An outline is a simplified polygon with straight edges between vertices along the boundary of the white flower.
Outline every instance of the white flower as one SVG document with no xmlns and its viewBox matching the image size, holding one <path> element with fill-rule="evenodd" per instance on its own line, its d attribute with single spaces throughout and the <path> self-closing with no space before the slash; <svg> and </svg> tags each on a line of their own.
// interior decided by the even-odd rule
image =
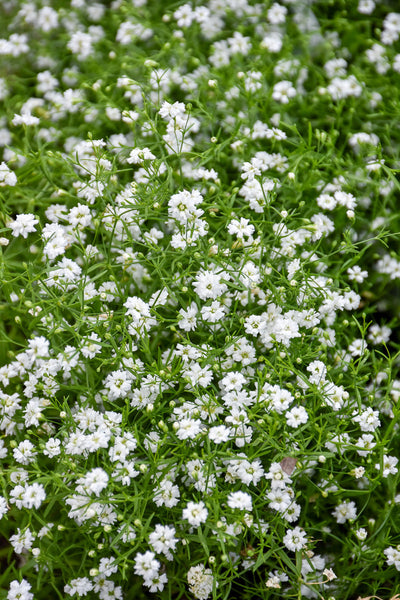
<svg viewBox="0 0 400 600">
<path fill-rule="evenodd" d="M 249 237 L 255 232 L 255 227 L 251 224 L 250 224 L 249 220 L 242 217 L 239 222 L 237 219 L 233 219 L 228 225 L 228 232 L 232 235 L 236 235 L 238 239 L 242 239 L 245 237 Z"/>
<path fill-rule="evenodd" d="M 287 266 L 288 276 L 289 281 L 291 281 L 296 272 L 300 269 L 301 265 L 301 263 L 299 259 L 295 259 L 291 261 L 290 261 Z"/>
<path fill-rule="evenodd" d="M 242 390 L 243 385 L 247 383 L 247 379 L 245 378 L 243 374 L 237 371 L 233 371 L 225 375 L 221 381 L 221 385 L 224 390 L 228 391 L 237 390 Z"/>
<path fill-rule="evenodd" d="M 281 388 L 276 384 L 266 391 L 268 397 L 270 398 L 273 409 L 280 414 L 286 411 L 294 400 L 293 396 L 288 390 Z"/>
<path fill-rule="evenodd" d="M 164 101 L 159 112 L 160 116 L 164 119 L 168 120 L 170 119 L 174 119 L 178 117 L 182 117 L 185 113 L 185 105 L 180 102 L 176 102 L 172 104 L 166 101 Z"/>
<path fill-rule="evenodd" d="M 275 32 L 271 31 L 264 37 L 260 45 L 261 48 L 273 53 L 278 53 L 281 49 L 283 44 L 283 40 L 282 36 L 279 32 Z"/>
<path fill-rule="evenodd" d="M 111 400 L 115 400 L 121 398 L 125 398 L 131 390 L 132 384 L 132 377 L 130 373 L 126 371 L 118 370 L 107 375 L 104 384 L 108 391 L 110 401 Z"/>
<path fill-rule="evenodd" d="M 270 506 L 271 508 L 280 512 L 285 512 L 289 507 L 291 503 L 293 498 L 293 494 L 289 493 L 288 488 L 280 488 L 276 487 L 271 490 L 267 495 L 268 500 L 270 501 Z"/>
<path fill-rule="evenodd" d="M 289 99 L 293 98 L 297 94 L 296 90 L 293 85 L 290 81 L 283 80 L 274 85 L 273 90 L 272 98 L 276 101 L 286 104 L 289 103 Z"/>
<path fill-rule="evenodd" d="M 313 235 L 312 239 L 315 241 L 321 239 L 321 237 L 334 231 L 334 225 L 333 221 L 324 214 L 320 213 L 312 216 L 310 220 L 313 224 L 313 229 L 312 227 Z"/>
<path fill-rule="evenodd" d="M 157 524 L 154 531 L 149 535 L 149 542 L 151 546 L 156 553 L 164 553 L 168 560 L 172 560 L 173 557 L 171 551 L 174 551 L 176 546 L 179 541 L 175 536 L 176 532 L 175 528 L 171 526 L 164 526 L 160 524 Z"/>
<path fill-rule="evenodd" d="M 283 517 L 289 522 L 294 522 L 298 520 L 301 510 L 301 509 L 300 505 L 295 502 L 292 502 L 285 512 L 284 510 Z"/>
<path fill-rule="evenodd" d="M 279 342 L 288 347 L 292 338 L 300 337 L 299 326 L 292 318 L 288 318 L 284 316 L 278 316 L 273 323 L 273 327 L 271 331 L 271 335 Z"/>
<path fill-rule="evenodd" d="M 357 453 L 361 456 L 366 456 L 372 451 L 376 444 L 377 443 L 373 442 L 374 438 L 372 434 L 364 434 L 356 441 L 355 445 L 360 448 L 361 448 L 361 450 L 357 450 Z"/>
<path fill-rule="evenodd" d="M 351 471 L 351 475 L 352 475 L 357 479 L 359 479 L 363 477 L 365 472 L 365 468 L 361 466 L 355 468 Z"/>
<path fill-rule="evenodd" d="M 136 554 L 135 559 L 134 572 L 138 575 L 145 577 L 147 579 L 151 578 L 157 575 L 161 566 L 159 561 L 155 559 L 155 555 L 152 551 L 147 551 L 143 554 L 139 553 Z"/>
<path fill-rule="evenodd" d="M 368 408 L 360 414 L 353 417 L 352 421 L 359 423 L 361 430 L 365 432 L 373 432 L 380 427 L 381 423 L 379 417 L 379 412 L 375 411 L 371 408 Z"/>
<path fill-rule="evenodd" d="M 393 456 L 385 455 L 383 456 L 382 467 L 382 476 L 385 478 L 389 476 L 391 474 L 395 474 L 398 472 L 398 468 L 396 466 L 398 462 L 398 458 Z M 375 466 L 376 470 L 381 470 L 381 466 L 378 462 Z"/>
<path fill-rule="evenodd" d="M 25 488 L 23 498 L 23 506 L 29 509 L 34 508 L 38 509 L 46 498 L 46 494 L 43 485 L 36 483 L 31 484 L 33 485 L 26 485 Z"/>
<path fill-rule="evenodd" d="M 15 580 L 11 582 L 7 596 L 7 600 L 33 600 L 33 594 L 29 590 L 31 589 L 31 585 L 24 579 L 20 582 Z"/>
<path fill-rule="evenodd" d="M 6 499 L 2 496 L 0 496 L 0 520 L 2 519 L 4 515 L 9 511 Z"/>
<path fill-rule="evenodd" d="M 348 276 L 350 281 L 355 281 L 358 283 L 362 283 L 367 276 L 368 278 L 368 271 L 364 270 L 360 270 L 362 269 L 357 265 L 354 266 L 347 269 Z"/>
<path fill-rule="evenodd" d="M 25 489 L 24 486 L 20 485 L 16 485 L 11 491 L 9 501 L 10 499 L 10 503 L 14 504 L 14 502 L 19 510 L 23 507 L 23 501 Z"/>
<path fill-rule="evenodd" d="M 336 518 L 337 523 L 342 524 L 349 520 L 354 520 L 357 516 L 356 504 L 352 501 L 345 501 L 339 504 L 331 514 Z"/>
<path fill-rule="evenodd" d="M 81 350 L 82 355 L 86 358 L 92 358 L 102 350 L 101 342 L 101 338 L 95 333 L 91 333 L 89 337 L 83 340 L 84 344 L 82 345 Z"/>
<path fill-rule="evenodd" d="M 214 426 L 210 428 L 208 434 L 208 438 L 215 443 L 222 443 L 227 442 L 231 435 L 231 430 L 222 424 L 218 426 Z"/>
<path fill-rule="evenodd" d="M 67 48 L 81 60 L 87 58 L 92 52 L 92 46 L 93 40 L 91 35 L 84 32 L 78 31 L 72 34 L 71 38 L 67 44 Z"/>
<path fill-rule="evenodd" d="M 328 210 L 332 210 L 336 207 L 337 203 L 337 202 L 334 197 L 328 194 L 324 193 L 322 193 L 317 197 L 316 201 L 318 205 L 321 209 Z"/>
<path fill-rule="evenodd" d="M 107 577 L 118 571 L 118 566 L 114 557 L 110 557 L 106 558 L 102 558 L 100 561 L 99 568 L 98 567 L 99 572 Z"/>
<path fill-rule="evenodd" d="M 35 216 L 31 214 L 18 214 L 15 221 L 9 223 L 8 225 L 12 230 L 12 235 L 15 237 L 21 236 L 26 239 L 28 234 L 36 231 L 35 225 L 39 223 Z"/>
<path fill-rule="evenodd" d="M 24 465 L 27 465 L 34 461 L 37 453 L 34 451 L 34 447 L 32 443 L 28 440 L 23 440 L 25 441 L 20 442 L 17 447 L 13 449 L 13 454 L 16 461 Z"/>
<path fill-rule="evenodd" d="M 327 91 L 331 96 L 333 100 L 341 100 L 351 96 L 358 97 L 360 96 L 363 90 L 362 86 L 358 82 L 354 75 L 350 75 L 350 76 L 346 78 L 334 77 L 331 82 L 327 87 Z"/>
<path fill-rule="evenodd" d="M 218 298 L 229 289 L 225 283 L 221 282 L 222 274 L 220 275 L 210 270 L 202 270 L 197 275 L 193 285 L 196 293 L 203 301 L 209 298 L 216 299 Z"/>
<path fill-rule="evenodd" d="M 210 323 L 217 323 L 222 320 L 226 313 L 226 309 L 218 300 L 214 300 L 210 306 L 203 306 L 201 310 L 201 315 L 204 320 Z"/>
<path fill-rule="evenodd" d="M 288 425 L 295 428 L 299 427 L 301 424 L 305 424 L 308 420 L 308 414 L 305 408 L 301 406 L 296 406 L 286 413 L 286 417 Z"/>
<path fill-rule="evenodd" d="M 252 510 L 252 499 L 250 494 L 243 492 L 239 491 L 237 492 L 233 492 L 228 495 L 227 503 L 230 508 L 234 509 L 245 510 L 249 512 Z"/>
<path fill-rule="evenodd" d="M 109 478 L 106 472 L 101 468 L 94 468 L 88 472 L 82 477 L 77 480 L 78 487 L 77 491 L 80 493 L 85 493 L 94 494 L 99 497 L 101 491 L 107 486 Z"/>
<path fill-rule="evenodd" d="M 324 569 L 323 574 L 329 581 L 334 580 L 332 579 L 338 578 L 332 569 L 325 568 L 327 569 Z"/>
<path fill-rule="evenodd" d="M 359 1 L 357 9 L 361 14 L 371 14 L 375 8 L 375 4 L 374 0 L 359 0 Z"/>
<path fill-rule="evenodd" d="M 14 172 L 10 170 L 6 163 L 2 162 L 1 164 L 0 162 L 0 187 L 9 186 L 15 186 L 17 182 L 17 178 Z"/>
<path fill-rule="evenodd" d="M 267 581 L 266 582 L 266 587 L 269 588 L 273 588 L 277 589 L 281 588 L 280 581 L 279 577 L 276 575 L 271 575 Z"/>
<path fill-rule="evenodd" d="M 80 230 L 90 225 L 92 220 L 92 216 L 89 208 L 85 205 L 78 203 L 78 205 L 72 208 L 69 212 L 67 217 L 68 221 L 72 227 L 78 227 Z"/>
<path fill-rule="evenodd" d="M 360 356 L 364 353 L 367 348 L 367 343 L 362 339 L 356 339 L 349 345 L 348 350 L 351 355 L 355 357 Z"/>
<path fill-rule="evenodd" d="M 306 546 L 308 540 L 304 530 L 297 526 L 292 530 L 288 530 L 283 538 L 283 542 L 286 547 L 287 548 L 292 551 L 296 551 L 300 550 Z"/>
<path fill-rule="evenodd" d="M 179 311 L 180 319 L 178 322 L 178 326 L 185 331 L 192 331 L 196 329 L 197 321 L 196 316 L 198 312 L 198 308 L 194 302 L 186 309 L 182 309 Z"/>
<path fill-rule="evenodd" d="M 40 122 L 39 118 L 35 117 L 30 114 L 25 114 L 19 115 L 15 114 L 13 119 L 12 120 L 12 125 L 16 126 L 19 125 L 28 125 L 26 126 L 36 125 L 40 123 Z"/>
<path fill-rule="evenodd" d="M 136 148 L 131 151 L 129 156 L 127 159 L 127 163 L 132 164 L 142 164 L 146 160 L 152 160 L 156 158 L 149 148 L 146 147 L 142 149 L 140 148 Z"/>
<path fill-rule="evenodd" d="M 180 496 L 180 494 L 178 486 L 173 484 L 170 480 L 166 479 L 160 482 L 158 487 L 155 492 L 153 499 L 154 503 L 158 506 L 164 505 L 168 508 L 172 508 L 178 504 Z"/>
<path fill-rule="evenodd" d="M 189 27 L 195 17 L 196 13 L 191 8 L 190 4 L 184 4 L 177 9 L 173 14 L 173 15 L 177 22 L 178 27 Z M 161 110 L 160 113 L 161 115 Z"/>
<path fill-rule="evenodd" d="M 350 193 L 347 193 L 340 190 L 338 190 L 334 192 L 334 197 L 337 202 L 340 206 L 343 206 L 350 210 L 353 210 L 356 206 L 356 200 L 354 196 Z"/>
<path fill-rule="evenodd" d="M 246 287 L 253 288 L 259 284 L 261 280 L 261 276 L 259 268 L 251 261 L 247 261 L 241 268 L 239 274 L 239 279 Z"/>
<path fill-rule="evenodd" d="M 357 293 L 352 290 L 345 292 L 343 296 L 344 300 L 343 306 L 345 310 L 355 310 L 360 306 L 361 298 Z M 363 353 L 365 349 L 364 345 L 363 344 L 361 348 Z"/>
<path fill-rule="evenodd" d="M 184 368 L 182 372 L 184 378 L 188 380 L 191 387 L 198 385 L 201 387 L 207 387 L 211 381 L 213 377 L 211 366 L 207 365 L 203 367 L 197 362 L 193 362 L 189 366 Z"/>
<path fill-rule="evenodd" d="M 116 481 L 121 481 L 123 485 L 130 485 L 131 479 L 139 475 L 139 471 L 135 467 L 135 461 L 126 461 L 122 463 L 118 462 L 116 465 L 116 469 L 112 475 Z"/>
<path fill-rule="evenodd" d="M 388 342 L 392 331 L 389 327 L 385 326 L 379 326 L 378 324 L 374 324 L 369 328 L 368 335 L 368 340 L 375 345 Z"/>
<path fill-rule="evenodd" d="M 395 548 L 391 547 L 389 547 L 384 550 L 384 553 L 387 558 L 387 563 L 389 566 L 394 565 L 397 570 L 400 571 L 400 549 L 399 547 Z"/>
<path fill-rule="evenodd" d="M 176 424 L 176 433 L 177 437 L 181 440 L 190 439 L 194 439 L 202 430 L 202 423 L 200 419 L 183 419 Z"/>
<path fill-rule="evenodd" d="M 88 592 L 93 589 L 93 585 L 87 577 L 84 577 L 71 580 L 70 583 L 64 586 L 64 592 L 67 594 L 72 596 L 76 594 L 79 596 L 86 596 Z"/>
<path fill-rule="evenodd" d="M 211 569 L 206 568 L 202 565 L 198 565 L 190 568 L 187 574 L 187 578 L 189 585 L 190 590 L 197 600 L 206 600 L 210 595 L 212 591 L 214 584 L 214 580 Z M 219 584 L 216 582 L 216 588 Z"/>
<path fill-rule="evenodd" d="M 161 574 L 158 573 L 153 575 L 144 577 L 144 585 L 149 587 L 150 592 L 154 593 L 158 591 L 162 591 L 164 589 L 165 585 L 168 581 L 168 579 L 165 573 Z"/>
<path fill-rule="evenodd" d="M 28 527 L 23 533 L 18 527 L 16 534 L 10 536 L 9 540 L 14 549 L 17 554 L 21 554 L 25 550 L 31 550 L 34 539 L 34 536 Z"/>
<path fill-rule="evenodd" d="M 364 541 L 368 536 L 367 530 L 364 528 L 360 528 L 356 530 L 354 532 L 356 536 L 360 541 Z"/>
<path fill-rule="evenodd" d="M 195 503 L 190 501 L 185 509 L 183 509 L 182 516 L 185 519 L 194 527 L 199 527 L 201 523 L 206 522 L 208 514 L 208 510 L 205 506 L 204 502 Z"/>
<path fill-rule="evenodd" d="M 283 488 L 287 485 L 291 484 L 292 481 L 288 474 L 284 472 L 280 463 L 273 462 L 270 467 L 269 472 L 265 475 L 266 479 L 271 479 L 271 488 Z"/>
<path fill-rule="evenodd" d="M 276 2 L 268 9 L 267 16 L 268 20 L 271 24 L 276 25 L 284 23 L 286 18 L 287 12 L 287 8 Z"/>
</svg>

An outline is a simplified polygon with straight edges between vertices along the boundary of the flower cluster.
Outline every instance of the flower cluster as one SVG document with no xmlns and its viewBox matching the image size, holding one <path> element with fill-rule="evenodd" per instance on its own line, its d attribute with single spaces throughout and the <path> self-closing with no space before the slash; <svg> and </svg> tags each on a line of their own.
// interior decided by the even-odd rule
<svg viewBox="0 0 400 600">
<path fill-rule="evenodd" d="M 399 406 L 400 393 L 398 327 L 400 261 L 397 255 L 400 222 L 397 205 L 399 136 L 394 117 L 400 102 L 395 89 L 400 71 L 400 15 L 385 2 L 354 0 L 327 7 L 325 2 L 232 0 L 161 4 L 148 1 L 6 0 L 0 8 L 7 36 L 0 40 L 0 62 L 9 76 L 0 79 L 1 310 L 3 315 L 0 378 L 0 458 L 2 462 L 0 516 L 8 560 L 0 600 L 40 600 L 49 596 L 127 600 L 139 598 L 259 598 L 384 596 L 400 581 Z"/>
</svg>

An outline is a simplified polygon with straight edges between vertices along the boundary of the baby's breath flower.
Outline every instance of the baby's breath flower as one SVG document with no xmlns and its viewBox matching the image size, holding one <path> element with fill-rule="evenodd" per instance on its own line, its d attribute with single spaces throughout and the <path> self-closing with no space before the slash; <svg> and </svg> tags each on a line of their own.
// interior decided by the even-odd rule
<svg viewBox="0 0 400 600">
<path fill-rule="evenodd" d="M 394 3 L 356 0 L 338 3 L 282 1 L 212 0 L 203 3 L 180 0 L 162 9 L 145 0 L 45 2 L 2 1 L 0 19 L 5 25 L 0 47 L 0 96 L 1 298 L 0 436 L 2 533 L 18 560 L 0 576 L 8 600 L 42 600 L 54 588 L 68 597 L 111 599 L 145 595 L 215 599 L 240 591 L 241 597 L 263 598 L 278 589 L 282 598 L 327 596 L 348 588 L 348 595 L 371 588 L 383 598 L 389 580 L 395 590 L 400 563 L 395 524 L 397 513 L 399 366 L 397 351 L 400 265 L 395 244 L 400 226 L 396 187 L 399 132 L 393 117 L 398 111 L 400 16 Z M 370 569 L 373 551 L 379 572 Z"/>
<path fill-rule="evenodd" d="M 12 235 L 15 237 L 21 236 L 26 239 L 28 234 L 37 231 L 35 226 L 40 222 L 36 219 L 34 215 L 30 214 L 19 214 L 15 220 L 15 221 L 9 223 L 9 226 L 12 230 Z"/>
</svg>

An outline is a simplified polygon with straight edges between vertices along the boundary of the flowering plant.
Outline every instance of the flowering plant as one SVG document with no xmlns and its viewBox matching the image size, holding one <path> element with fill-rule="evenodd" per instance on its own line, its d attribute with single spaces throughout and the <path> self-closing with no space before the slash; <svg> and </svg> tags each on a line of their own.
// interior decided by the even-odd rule
<svg viewBox="0 0 400 600">
<path fill-rule="evenodd" d="M 2 365 L 0 369 L 1 553 L 0 598 L 27 600 L 52 597 L 196 599 L 297 598 L 353 599 L 362 595 L 388 595 L 400 582 L 399 403 L 398 282 L 398 130 L 394 117 L 399 106 L 400 16 L 388 3 L 365 0 L 335 3 L 227 1 L 157 3 L 141 0 L 86 3 L 82 0 L 6 0 L 0 9 L 7 35 L 0 40 L 0 63 L 7 76 L 0 78 L 0 143 Z"/>
</svg>

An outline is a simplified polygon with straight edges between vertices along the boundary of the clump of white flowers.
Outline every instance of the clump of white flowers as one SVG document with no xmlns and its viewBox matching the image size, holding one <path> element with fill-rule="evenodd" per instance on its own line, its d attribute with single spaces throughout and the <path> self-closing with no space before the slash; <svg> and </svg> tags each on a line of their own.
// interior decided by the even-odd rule
<svg viewBox="0 0 400 600">
<path fill-rule="evenodd" d="M 54 596 L 103 600 L 141 598 L 251 599 L 281 597 L 323 598 L 387 597 L 389 584 L 400 587 L 399 474 L 399 217 L 398 202 L 399 131 L 394 117 L 400 110 L 400 16 L 394 3 L 362 0 L 336 4 L 247 0 L 157 3 L 148 0 L 2 1 L 0 19 L 6 33 L 0 43 L 0 134 L 0 311 L 1 315 L 0 416 L 2 587 L 6 600 L 43 600 Z"/>
<path fill-rule="evenodd" d="M 187 574 L 187 579 L 190 591 L 198 600 L 207 600 L 211 594 L 215 584 L 211 569 L 206 568 L 201 564 L 190 568 Z"/>
<path fill-rule="evenodd" d="M 5 186 L 15 186 L 17 182 L 17 177 L 15 173 L 11 170 L 5 162 L 1 162 L 3 163 L 0 163 L 0 186 L 4 187 Z"/>
</svg>

